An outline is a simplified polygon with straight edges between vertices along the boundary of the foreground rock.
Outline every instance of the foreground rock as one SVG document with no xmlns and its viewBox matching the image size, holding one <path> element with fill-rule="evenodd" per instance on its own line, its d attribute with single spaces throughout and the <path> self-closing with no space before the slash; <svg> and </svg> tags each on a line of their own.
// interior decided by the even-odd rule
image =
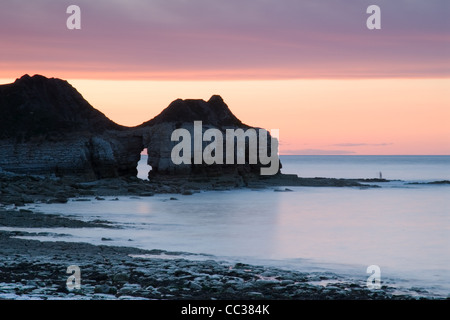
<svg viewBox="0 0 450 320">
<path fill-rule="evenodd" d="M 14 210 L 4 210 L 0 209 L 0 227 L 38 228 L 54 228 L 58 227 L 69 228 L 90 228 L 94 227 L 101 228 L 113 228 L 114 226 L 105 221 L 93 221 L 89 222 L 66 218 L 58 215 L 50 214 L 36 213 L 26 209 Z M 17 231 L 12 234 L 18 235 Z"/>
</svg>

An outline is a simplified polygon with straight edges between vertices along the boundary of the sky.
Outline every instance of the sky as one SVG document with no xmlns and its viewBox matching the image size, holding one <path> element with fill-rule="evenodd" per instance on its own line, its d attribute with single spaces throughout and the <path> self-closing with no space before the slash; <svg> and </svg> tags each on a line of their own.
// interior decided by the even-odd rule
<svg viewBox="0 0 450 320">
<path fill-rule="evenodd" d="M 91 104 L 120 125 L 134 126 L 152 118 L 177 98 L 207 99 L 214 94 L 221 95 L 234 114 L 248 125 L 280 130 L 280 154 L 450 154 L 450 18 L 450 1 L 444 0 L 312 0 L 308 1 L 292 0 L 70 0 L 16 0 L 0 2 L 0 83 L 9 83 L 25 74 L 36 74 L 68 80 Z M 65 24 L 70 15 L 65 10 L 74 3 L 81 8 L 81 30 L 69 30 Z M 381 30 L 369 30 L 365 23 L 372 14 L 365 11 L 373 3 L 381 8 Z"/>
</svg>

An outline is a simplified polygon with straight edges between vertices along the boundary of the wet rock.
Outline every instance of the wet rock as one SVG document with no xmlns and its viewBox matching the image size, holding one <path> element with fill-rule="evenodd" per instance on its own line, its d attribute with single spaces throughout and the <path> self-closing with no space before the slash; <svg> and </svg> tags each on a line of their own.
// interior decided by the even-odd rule
<svg viewBox="0 0 450 320">
<path fill-rule="evenodd" d="M 197 282 L 194 281 L 189 283 L 189 287 L 194 290 L 201 290 L 202 288 L 202 286 Z"/>
<path fill-rule="evenodd" d="M 141 290 L 142 289 L 140 285 L 138 284 L 131 284 L 127 283 L 123 285 L 123 286 L 119 291 L 120 294 L 123 295 L 131 295 Z"/>
<path fill-rule="evenodd" d="M 47 204 L 53 204 L 58 203 L 63 204 L 68 202 L 68 199 L 66 198 L 56 198 L 52 199 L 49 199 L 47 202 Z"/>
<path fill-rule="evenodd" d="M 129 275 L 125 273 L 119 273 L 115 275 L 114 274 L 113 281 L 114 282 L 120 283 L 124 283 L 127 282 L 129 279 Z"/>
<path fill-rule="evenodd" d="M 138 194 L 140 195 L 138 196 L 143 197 L 150 197 L 154 196 L 154 193 L 150 192 L 143 192 Z"/>
<path fill-rule="evenodd" d="M 283 280 L 279 283 L 284 286 L 290 285 L 296 283 L 292 280 Z"/>
<path fill-rule="evenodd" d="M 279 285 L 280 283 L 279 281 L 273 280 L 257 279 L 259 280 L 256 280 L 255 284 L 259 286 L 270 286 Z"/>
<path fill-rule="evenodd" d="M 117 288 L 104 284 L 100 285 L 95 286 L 94 293 L 110 294 L 114 294 L 113 295 L 117 293 Z"/>
<path fill-rule="evenodd" d="M 275 192 L 291 192 L 294 191 L 288 188 L 283 188 L 285 189 L 274 189 Z"/>
<path fill-rule="evenodd" d="M 259 292 L 252 291 L 247 293 L 248 297 L 252 298 L 261 299 L 265 296 L 263 294 Z"/>
</svg>

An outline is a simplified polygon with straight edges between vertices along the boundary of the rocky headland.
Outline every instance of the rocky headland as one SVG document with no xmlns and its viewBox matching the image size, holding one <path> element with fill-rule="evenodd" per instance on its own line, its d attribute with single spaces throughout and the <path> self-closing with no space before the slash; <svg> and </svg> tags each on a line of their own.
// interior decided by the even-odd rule
<svg viewBox="0 0 450 320">
<path fill-rule="evenodd" d="M 224 133 L 228 129 L 242 129 L 255 128 L 241 122 L 231 111 L 220 96 L 215 95 L 208 100 L 175 100 L 157 116 L 135 127 L 126 127 L 115 123 L 93 107 L 67 81 L 36 75 L 25 75 L 13 83 L 0 86 L 0 203 L 20 205 L 36 201 L 52 202 L 64 202 L 73 197 L 116 195 L 150 195 L 156 193 L 177 193 L 188 194 L 202 190 L 220 190 L 232 188 L 262 188 L 271 186 L 377 187 L 372 184 L 352 179 L 300 178 L 296 175 L 278 173 L 270 176 L 260 176 L 261 164 L 236 164 L 208 164 L 176 165 L 171 161 L 171 150 L 176 143 L 170 139 L 174 129 L 183 128 L 192 133 L 194 121 L 201 121 L 205 127 L 217 129 Z M 148 163 L 152 168 L 149 174 L 149 181 L 137 179 L 137 166 L 143 148 L 148 150 Z"/>
<path fill-rule="evenodd" d="M 136 176 L 141 152 L 146 148 L 149 155 L 148 164 L 152 166 L 152 175 L 191 174 L 222 175 L 226 174 L 241 175 L 257 171 L 261 164 L 223 165 L 208 165 L 204 163 L 192 165 L 175 165 L 171 160 L 171 151 L 176 142 L 171 140 L 171 134 L 175 129 L 184 128 L 192 132 L 193 121 L 202 121 L 204 127 L 217 129 L 224 133 L 226 129 L 251 128 L 235 117 L 220 96 L 212 96 L 209 101 L 197 100 L 175 100 L 157 116 L 135 127 L 127 127 L 116 124 L 89 104 L 76 89 L 71 86 L 67 81 L 36 75 L 32 77 L 25 75 L 11 84 L 0 85 L 0 168 L 7 172 L 41 175 L 54 175 L 58 177 L 72 177 L 82 180 L 89 181 L 107 178 L 128 177 Z"/>
<path fill-rule="evenodd" d="M 36 213 L 23 207 L 28 203 L 65 203 L 69 201 L 103 201 L 105 196 L 128 196 L 150 197 L 157 193 L 189 195 L 204 190 L 220 190 L 236 188 L 261 188 L 274 187 L 274 191 L 289 191 L 288 186 L 343 187 L 376 187 L 372 182 L 385 182 L 386 180 L 368 181 L 348 179 L 306 178 L 280 173 L 270 176 L 259 176 L 260 164 L 205 165 L 205 163 L 185 166 L 175 166 L 169 157 L 175 142 L 171 141 L 172 131 L 181 127 L 192 132 L 192 121 L 201 121 L 206 127 L 220 130 L 252 128 L 235 117 L 220 96 L 213 96 L 208 100 L 176 100 L 154 118 L 135 127 L 125 127 L 115 123 L 93 107 L 66 81 L 36 75 L 32 77 L 25 75 L 11 84 L 0 85 L 0 227 L 13 228 L 115 228 L 109 221 L 84 222 L 61 216 Z M 159 250 L 148 251 L 139 249 L 65 242 L 42 242 L 17 237 L 37 234 L 30 231 L 2 230 L 0 236 L 0 299 L 281 299 L 409 299 L 409 296 L 395 294 L 394 289 L 386 287 L 375 291 L 368 290 L 363 283 L 350 283 L 333 274 L 309 274 L 266 267 L 223 262 L 213 260 L 199 261 L 177 257 L 182 253 L 172 253 Z M 69 292 L 66 286 L 66 269 L 70 264 L 78 265 L 82 271 L 82 289 Z M 144 148 L 148 150 L 148 164 L 153 167 L 148 180 L 137 179 L 137 164 Z"/>
</svg>

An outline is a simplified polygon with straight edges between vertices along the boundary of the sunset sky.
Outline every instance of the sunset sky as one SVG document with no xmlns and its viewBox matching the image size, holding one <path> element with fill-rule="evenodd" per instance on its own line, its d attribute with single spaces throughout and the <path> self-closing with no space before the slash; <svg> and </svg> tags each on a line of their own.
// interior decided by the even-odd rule
<svg viewBox="0 0 450 320">
<path fill-rule="evenodd" d="M 280 130 L 280 154 L 450 154 L 450 0 L 317 0 L 313 1 L 287 0 L 70 0 L 1 1 L 0 8 L 0 83 L 9 83 L 25 74 L 36 74 L 68 80 L 91 104 L 119 124 L 131 126 L 137 125 L 155 116 L 173 100 L 179 98 L 209 99 L 212 94 L 220 94 L 235 115 L 249 125 Z M 66 28 L 67 6 L 75 4 L 81 8 L 81 30 L 70 30 Z M 366 8 L 373 3 L 381 7 L 381 30 L 368 30 Z"/>
</svg>

